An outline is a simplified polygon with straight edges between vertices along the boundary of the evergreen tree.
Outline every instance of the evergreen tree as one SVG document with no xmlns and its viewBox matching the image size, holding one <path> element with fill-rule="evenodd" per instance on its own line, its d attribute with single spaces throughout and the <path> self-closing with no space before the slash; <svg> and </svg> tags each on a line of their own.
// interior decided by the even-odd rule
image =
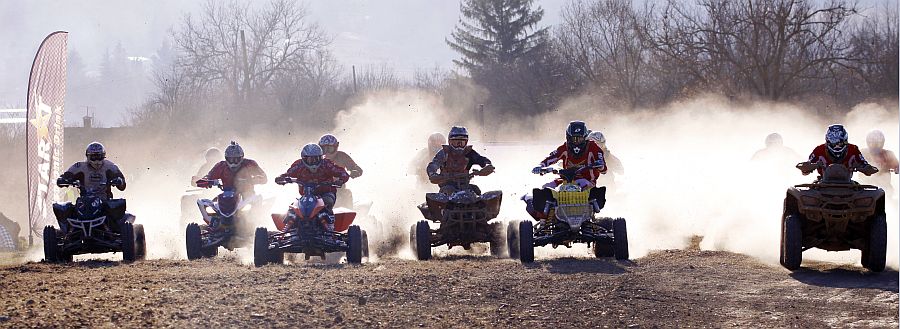
<svg viewBox="0 0 900 329">
<path fill-rule="evenodd" d="M 461 11 L 463 16 L 452 35 L 452 40 L 445 41 L 463 57 L 453 62 L 466 69 L 474 77 L 496 65 L 507 66 L 543 48 L 547 41 L 547 28 L 535 29 L 543 14 L 543 8 L 532 9 L 533 0 L 462 0 Z"/>
</svg>

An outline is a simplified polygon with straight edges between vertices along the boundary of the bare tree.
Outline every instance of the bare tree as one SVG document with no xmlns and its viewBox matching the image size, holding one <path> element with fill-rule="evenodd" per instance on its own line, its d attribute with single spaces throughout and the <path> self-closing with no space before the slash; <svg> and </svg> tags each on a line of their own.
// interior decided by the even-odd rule
<svg viewBox="0 0 900 329">
<path fill-rule="evenodd" d="M 574 1 L 565 6 L 562 12 L 562 22 L 555 31 L 555 38 L 560 54 L 585 79 L 596 89 L 603 91 L 608 96 L 624 100 L 632 107 L 648 101 L 647 95 L 651 92 L 651 74 L 649 65 L 650 55 L 648 48 L 642 40 L 642 32 L 648 28 L 646 13 L 636 11 L 632 0 L 595 0 L 586 2 Z"/>
<path fill-rule="evenodd" d="M 825 3 L 803 0 L 700 0 L 695 6 L 671 0 L 657 18 L 660 23 L 658 27 L 649 31 L 654 47 L 660 54 L 687 69 L 689 74 L 703 87 L 715 88 L 731 95 L 737 95 L 746 91 L 775 101 L 820 89 L 816 83 L 833 78 L 835 68 L 846 64 L 848 43 L 841 33 L 849 18 L 857 13 L 855 4 L 844 0 L 831 0 Z"/>
<path fill-rule="evenodd" d="M 898 40 L 898 7 L 896 2 L 884 1 L 878 6 L 869 10 L 864 18 L 857 22 L 850 34 L 850 44 L 849 57 L 855 59 L 845 78 L 838 82 L 837 90 L 851 91 L 855 95 L 845 95 L 849 98 L 858 99 L 867 96 L 898 96 L 898 77 L 900 73 L 898 66 L 898 57 L 900 57 L 900 40 Z"/>
<path fill-rule="evenodd" d="M 240 100 L 261 96 L 277 76 L 287 74 L 293 68 L 302 67 L 316 52 L 325 48 L 331 41 L 314 22 L 310 21 L 305 7 L 295 1 L 281 0 L 272 0 L 266 8 L 257 10 L 244 3 L 208 1 L 203 8 L 200 18 L 196 20 L 189 15 L 185 17 L 174 39 L 181 54 L 181 66 L 201 84 L 216 83 L 223 86 Z"/>
</svg>

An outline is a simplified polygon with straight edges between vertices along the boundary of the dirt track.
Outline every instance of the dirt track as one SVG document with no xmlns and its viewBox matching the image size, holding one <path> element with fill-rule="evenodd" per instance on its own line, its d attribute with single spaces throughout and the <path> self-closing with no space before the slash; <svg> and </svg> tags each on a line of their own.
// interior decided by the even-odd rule
<svg viewBox="0 0 900 329">
<path fill-rule="evenodd" d="M 0 268 L 0 326 L 17 327 L 257 327 L 261 326 L 368 327 L 519 327 L 530 326 L 691 327 L 898 327 L 898 272 L 869 273 L 861 268 L 805 263 L 806 268 L 793 274 L 781 268 L 760 263 L 747 256 L 723 252 L 682 250 L 657 252 L 631 262 L 589 259 L 540 260 L 531 266 L 487 257 L 456 256 L 424 262 L 390 259 L 361 266 L 298 264 L 254 268 L 227 258 L 191 262 L 183 261 L 153 260 L 129 264 L 107 261 L 85 261 L 67 265 L 34 263 Z"/>
</svg>

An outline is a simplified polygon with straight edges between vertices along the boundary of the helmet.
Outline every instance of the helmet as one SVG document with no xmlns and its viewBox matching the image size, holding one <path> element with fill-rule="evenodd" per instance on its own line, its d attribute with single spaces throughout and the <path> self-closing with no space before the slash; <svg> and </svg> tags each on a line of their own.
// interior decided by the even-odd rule
<svg viewBox="0 0 900 329">
<path fill-rule="evenodd" d="M 881 131 L 876 129 L 871 131 L 867 135 L 866 140 L 868 148 L 875 150 L 883 149 L 885 141 L 885 137 Z"/>
<path fill-rule="evenodd" d="M 209 162 L 216 161 L 221 158 L 222 158 L 222 152 L 217 148 L 213 147 L 208 149 L 205 152 L 205 157 Z"/>
<path fill-rule="evenodd" d="M 578 147 L 583 150 L 586 139 L 588 135 L 588 131 L 586 125 L 583 121 L 571 121 L 568 125 L 566 132 L 566 136 L 567 142 L 570 147 Z"/>
<path fill-rule="evenodd" d="M 465 147 L 468 141 L 468 133 L 466 128 L 461 126 L 453 126 L 448 134 L 448 138 L 450 146 L 456 149 L 461 149 Z"/>
<path fill-rule="evenodd" d="M 242 162 L 244 158 L 244 152 L 242 148 L 237 142 L 231 141 L 230 145 L 226 147 L 224 155 L 228 166 L 233 169 L 239 167 Z"/>
<path fill-rule="evenodd" d="M 834 124 L 828 127 L 825 137 L 827 150 L 832 157 L 841 159 L 846 153 L 848 142 L 848 134 L 842 125 L 838 124 Z"/>
<path fill-rule="evenodd" d="M 444 135 L 438 132 L 436 132 L 429 135 L 428 140 L 428 145 L 430 149 L 438 149 L 441 145 L 446 144 L 446 140 L 444 137 Z"/>
<path fill-rule="evenodd" d="M 330 134 L 325 134 L 319 139 L 318 145 L 322 148 L 323 152 L 327 154 L 331 154 L 337 151 L 339 144 L 339 142 L 335 136 Z"/>
<path fill-rule="evenodd" d="M 305 166 L 311 170 L 314 170 L 318 168 L 322 161 L 323 155 L 323 150 L 318 144 L 310 143 L 304 146 L 301 151 L 301 156 L 302 162 Z"/>
<path fill-rule="evenodd" d="M 598 131 L 593 131 L 588 134 L 587 139 L 593 141 L 597 144 L 602 147 L 604 146 L 606 141 L 605 137 L 602 132 Z"/>
<path fill-rule="evenodd" d="M 85 155 L 89 163 L 96 168 L 99 168 L 102 164 L 106 156 L 105 148 L 102 143 L 96 142 L 92 142 L 86 147 Z"/>
<path fill-rule="evenodd" d="M 781 135 L 777 133 L 772 133 L 766 136 L 765 143 L 766 147 L 775 147 L 782 146 L 783 144 L 783 140 Z"/>
</svg>

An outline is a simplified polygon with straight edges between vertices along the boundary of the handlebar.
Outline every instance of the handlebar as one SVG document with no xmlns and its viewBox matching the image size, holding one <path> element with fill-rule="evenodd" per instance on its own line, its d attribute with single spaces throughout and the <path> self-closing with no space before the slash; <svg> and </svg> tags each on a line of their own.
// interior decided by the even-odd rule
<svg viewBox="0 0 900 329">
<path fill-rule="evenodd" d="M 309 187 L 315 188 L 322 187 L 333 187 L 338 188 L 342 186 L 334 183 L 335 182 L 317 183 L 304 183 L 297 178 L 289 177 L 276 177 L 276 183 L 280 185 L 291 184 L 298 184 L 304 187 L 304 188 Z"/>
<path fill-rule="evenodd" d="M 203 187 L 200 183 L 202 182 L 206 184 L 203 185 L 206 185 L 205 188 L 218 187 L 223 190 L 223 184 L 221 179 L 210 180 L 208 179 L 201 179 L 197 181 L 197 185 Z"/>
</svg>

